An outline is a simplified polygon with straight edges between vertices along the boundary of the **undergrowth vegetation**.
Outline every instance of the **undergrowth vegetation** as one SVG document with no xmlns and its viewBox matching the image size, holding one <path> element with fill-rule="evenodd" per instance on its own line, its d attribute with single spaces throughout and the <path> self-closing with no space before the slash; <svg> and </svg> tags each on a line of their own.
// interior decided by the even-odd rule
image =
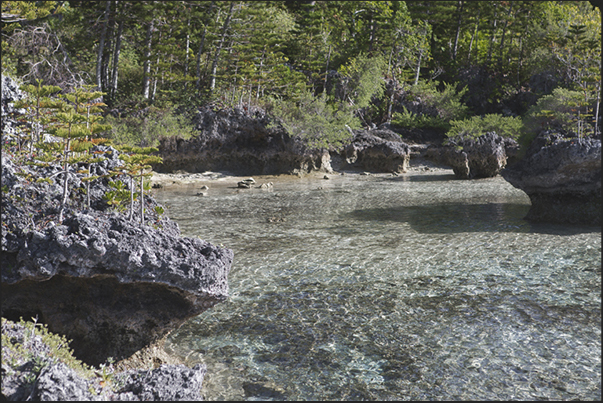
<svg viewBox="0 0 603 403">
<path fill-rule="evenodd" d="M 159 144 L 159 138 L 164 137 L 179 136 L 185 139 L 190 138 L 194 132 L 194 126 L 187 117 L 179 115 L 172 109 L 164 109 L 151 106 L 137 116 L 131 116 L 119 118 L 108 115 L 105 118 L 106 123 L 112 126 L 110 137 L 115 144 L 142 147 L 157 147 Z"/>
<path fill-rule="evenodd" d="M 521 117 L 514 117 L 510 116 L 506 117 L 499 114 L 487 114 L 483 116 L 474 116 L 468 119 L 460 120 L 452 120 L 450 123 L 450 129 L 446 134 L 447 138 L 470 137 L 476 138 L 488 132 L 495 132 L 500 136 L 517 140 L 522 132 L 523 124 Z"/>
</svg>

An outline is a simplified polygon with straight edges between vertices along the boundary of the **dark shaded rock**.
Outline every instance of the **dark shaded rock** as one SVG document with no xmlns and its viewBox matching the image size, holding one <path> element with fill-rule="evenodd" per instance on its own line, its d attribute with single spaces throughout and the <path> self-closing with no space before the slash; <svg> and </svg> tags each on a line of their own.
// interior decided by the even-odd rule
<svg viewBox="0 0 603 403">
<path fill-rule="evenodd" d="M 376 172 L 405 172 L 408 170 L 410 155 L 410 149 L 408 145 L 402 141 L 399 135 L 391 130 L 383 129 L 376 129 L 368 131 L 355 131 L 353 141 L 338 152 L 334 152 L 334 162 L 338 169 L 352 168 L 366 170 Z"/>
<path fill-rule="evenodd" d="M 224 171 L 245 175 L 294 174 L 302 175 L 313 171 L 332 172 L 328 151 L 310 150 L 305 147 L 300 139 L 290 136 L 285 129 L 277 125 L 272 126 L 270 118 L 261 109 L 251 115 L 238 108 L 215 110 L 208 105 L 200 110 L 195 119 L 196 128 L 199 134 L 190 140 L 179 138 L 161 138 L 159 149 L 164 162 L 154 168 L 159 172 L 173 172 L 181 169 L 187 172 Z"/>
<path fill-rule="evenodd" d="M 383 123 L 378 128 L 382 130 L 389 130 L 395 132 L 404 142 L 425 143 L 429 143 L 439 145 L 443 143 L 446 138 L 445 134 L 446 130 L 434 128 L 404 128 L 391 123 Z"/>
<path fill-rule="evenodd" d="M 57 222 L 57 209 L 61 192 L 59 185 L 28 181 L 16 173 L 35 176 L 41 173 L 37 170 L 54 169 L 13 165 L 10 156 L 2 155 L 2 185 L 8 188 L 2 194 L 3 221 L 2 230 L 1 308 L 3 316 L 17 321 L 21 315 L 27 319 L 36 315 L 53 331 L 73 340 L 72 346 L 78 358 L 90 364 L 99 364 L 111 356 L 117 359 L 125 358 L 163 337 L 190 317 L 195 316 L 228 297 L 227 277 L 233 257 L 232 251 L 214 246 L 200 239 L 181 237 L 177 224 L 152 210 L 157 204 L 150 196 L 145 198 L 147 209 L 145 220 L 149 225 L 139 225 L 137 214 L 131 223 L 123 214 L 94 209 L 95 206 L 107 207 L 101 196 L 109 189 L 103 181 L 93 181 L 91 210 L 80 210 L 83 200 L 71 199 L 62 224 Z M 109 158 L 95 168 L 99 173 L 111 169 L 119 160 Z"/>
<path fill-rule="evenodd" d="M 524 191 L 530 198 L 532 205 L 525 219 L 536 222 L 569 223 L 591 225 L 601 225 L 601 140 L 597 138 L 568 138 L 551 132 L 542 132 L 534 140 L 521 160 L 503 170 L 500 174 L 515 187 Z"/>
<path fill-rule="evenodd" d="M 489 132 L 477 138 L 468 137 L 457 139 L 450 139 L 447 145 L 437 148 L 431 148 L 426 151 L 425 157 L 436 162 L 451 166 L 456 177 L 462 179 L 487 178 L 497 176 L 507 164 L 507 149 L 512 156 L 517 154 L 518 144 L 514 140 L 501 137 L 494 132 Z"/>
</svg>

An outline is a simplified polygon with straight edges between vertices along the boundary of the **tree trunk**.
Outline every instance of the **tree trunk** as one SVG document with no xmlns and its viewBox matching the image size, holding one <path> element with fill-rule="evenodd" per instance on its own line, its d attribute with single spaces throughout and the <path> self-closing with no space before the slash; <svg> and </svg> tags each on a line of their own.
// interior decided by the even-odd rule
<svg viewBox="0 0 603 403">
<path fill-rule="evenodd" d="M 472 35 L 470 43 L 469 48 L 467 59 L 467 62 L 470 62 L 471 60 L 472 44 L 473 46 L 474 38 L 477 36 L 479 23 L 479 19 L 481 10 L 479 10 L 478 13 L 476 22 L 473 34 Z M 477 62 L 477 56 L 476 58 L 476 64 Z M 478 52 L 479 51 L 476 51 L 476 55 Z"/>
<path fill-rule="evenodd" d="M 142 170 L 141 169 L 140 184 L 140 210 L 141 220 L 141 224 L 144 224 L 144 190 L 143 175 L 144 171 Z"/>
<path fill-rule="evenodd" d="M 457 26 L 454 44 L 453 48 L 452 59 L 456 60 L 459 39 L 462 19 L 461 20 L 463 7 L 464 5 L 464 1 L 459 1 L 458 4 L 457 9 L 458 15 Z"/>
<path fill-rule="evenodd" d="M 231 1 L 228 15 L 223 25 L 222 30 L 220 41 L 216 50 L 212 65 L 210 87 L 210 91 L 213 92 L 215 88 L 216 81 L 217 63 L 218 65 L 219 55 L 223 46 L 226 35 L 230 21 L 232 17 L 234 6 L 234 1 Z"/>
<path fill-rule="evenodd" d="M 64 177 L 63 184 L 63 192 L 61 200 L 60 210 L 59 217 L 59 225 L 63 220 L 63 215 L 68 196 L 68 156 L 70 147 L 70 133 L 69 136 L 67 139 L 65 148 L 64 153 L 64 168 L 63 173 Z M 69 125 L 69 134 L 71 131 L 71 122 Z"/>
<path fill-rule="evenodd" d="M 117 34 L 115 40 L 115 44 L 113 58 L 113 68 L 111 78 L 110 94 L 111 102 L 114 102 L 116 96 L 118 80 L 118 69 L 119 59 L 121 44 L 121 37 L 123 30 L 123 21 L 119 21 Z"/>
<path fill-rule="evenodd" d="M 189 64 L 190 42 L 190 16 L 187 21 L 187 32 L 186 36 L 185 55 L 185 59 L 184 74 L 185 80 L 188 76 Z M 188 81 L 185 81 L 185 85 L 184 86 L 185 90 L 187 89 L 188 85 Z"/>
<path fill-rule="evenodd" d="M 131 222 L 133 218 L 134 208 L 134 187 L 133 176 L 130 175 L 129 178 L 130 176 L 130 210 L 129 221 Z"/>
<path fill-rule="evenodd" d="M 266 49 L 266 45 L 264 45 L 262 53 L 260 60 L 259 73 L 258 83 L 256 97 L 256 101 L 260 100 L 259 99 L 261 84 L 262 73 L 263 63 L 265 55 Z"/>
<path fill-rule="evenodd" d="M 326 97 L 327 82 L 328 76 L 328 72 L 330 60 L 332 45 L 329 45 L 328 55 L 327 58 L 325 76 L 323 93 Z"/>
<path fill-rule="evenodd" d="M 503 57 L 504 46 L 505 40 L 505 36 L 509 21 L 509 18 L 507 18 L 504 25 L 499 50 L 499 54 L 498 63 L 499 69 L 502 69 Z M 511 17 L 512 10 L 512 6 L 510 4 L 509 9 L 508 16 Z"/>
<path fill-rule="evenodd" d="M 368 52 L 372 54 L 373 48 L 373 47 L 376 35 L 376 28 L 377 24 L 372 15 L 371 14 L 370 26 L 370 30 L 371 32 L 369 40 L 369 48 Z"/>
<path fill-rule="evenodd" d="M 103 55 L 107 29 L 110 10 L 111 1 L 106 1 L 105 20 L 103 23 L 99 44 L 97 56 L 96 67 L 96 82 L 98 90 L 101 91 L 103 90 L 102 85 L 102 75 Z"/>
<path fill-rule="evenodd" d="M 420 69 L 421 65 L 422 57 L 423 52 L 421 51 L 419 54 L 419 55 L 416 72 L 414 84 L 416 86 L 418 83 L 420 73 Z"/>
<path fill-rule="evenodd" d="M 496 19 L 496 15 L 495 13 L 495 18 L 493 22 L 493 26 L 492 33 L 490 40 L 487 63 L 490 64 L 491 60 L 492 52 L 493 45 L 496 31 L 497 20 Z"/>
<path fill-rule="evenodd" d="M 151 65 L 150 60 L 152 40 L 152 34 L 154 21 L 153 20 L 148 24 L 147 28 L 145 48 L 143 71 L 144 74 L 143 79 L 143 96 L 145 99 L 149 99 L 150 85 L 150 73 Z"/>
<path fill-rule="evenodd" d="M 199 91 L 201 87 L 200 83 L 201 75 L 201 55 L 203 51 L 204 43 L 207 29 L 205 26 L 204 28 L 198 51 L 196 62 L 196 87 Z"/>
</svg>

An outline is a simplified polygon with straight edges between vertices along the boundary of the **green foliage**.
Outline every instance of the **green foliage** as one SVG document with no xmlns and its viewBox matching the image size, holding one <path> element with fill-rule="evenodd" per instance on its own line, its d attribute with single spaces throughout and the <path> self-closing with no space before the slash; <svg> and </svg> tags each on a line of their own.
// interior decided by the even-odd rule
<svg viewBox="0 0 603 403">
<path fill-rule="evenodd" d="M 130 191 L 126 189 L 126 185 L 120 180 L 110 181 L 107 185 L 113 189 L 105 193 L 104 198 L 108 204 L 117 210 L 121 212 L 125 211 L 125 203 L 129 201 L 130 197 Z M 138 193 L 134 193 L 133 197 L 136 199 L 138 197 Z"/>
<path fill-rule="evenodd" d="M 343 103 L 332 105 L 327 103 L 326 98 L 322 96 L 315 97 L 307 91 L 298 101 L 291 100 L 287 101 L 274 100 L 272 104 L 272 113 L 288 131 L 291 135 L 300 137 L 309 148 L 316 149 L 333 147 L 337 148 L 349 141 L 352 136 L 351 130 L 360 127 L 358 119 L 353 116 L 352 110 Z"/>
<path fill-rule="evenodd" d="M 528 146 L 534 137 L 544 130 L 553 130 L 563 133 L 574 133 L 579 135 L 592 133 L 594 129 L 590 121 L 585 120 L 585 110 L 589 105 L 584 106 L 585 103 L 583 94 L 578 91 L 573 91 L 562 88 L 556 88 L 552 94 L 546 95 L 540 98 L 536 104 L 529 109 L 524 119 L 524 129 L 519 142 L 524 146 Z"/>
<path fill-rule="evenodd" d="M 439 91 L 440 81 L 428 81 L 420 80 L 417 85 L 410 87 L 409 93 L 411 98 L 421 102 L 425 106 L 434 110 L 435 115 L 446 121 L 462 119 L 466 117 L 468 113 L 468 107 L 463 104 L 461 100 L 468 90 L 466 87 L 457 92 L 456 85 L 452 83 L 443 83 L 443 88 Z"/>
<path fill-rule="evenodd" d="M 92 369 L 73 356 L 73 352 L 69 347 L 70 342 L 64 336 L 60 336 L 49 332 L 47 326 L 38 324 L 35 318 L 33 322 L 25 321 L 22 318 L 17 324 L 25 328 L 25 334 L 22 340 L 14 339 L 10 339 L 4 331 L 2 334 L 2 345 L 3 349 L 2 360 L 2 367 L 14 370 L 29 362 L 34 363 L 30 376 L 32 381 L 36 379 L 43 367 L 48 364 L 52 359 L 55 362 L 62 362 L 82 376 L 90 379 L 93 375 Z M 46 357 L 34 356 L 29 344 L 34 337 L 39 337 L 43 343 L 50 347 Z M 16 324 L 2 317 L 2 327 L 14 326 Z"/>
<path fill-rule="evenodd" d="M 410 128 L 431 128 L 443 130 L 450 130 L 450 121 L 464 119 L 468 113 L 468 107 L 462 103 L 461 99 L 467 91 L 467 87 L 457 92 L 454 84 L 444 83 L 442 90 L 438 90 L 439 81 L 428 81 L 420 80 L 417 85 L 409 87 L 406 97 L 406 102 L 420 102 L 423 107 L 423 113 L 419 114 L 412 113 L 403 107 L 403 113 L 394 113 L 392 117 L 392 123 L 401 127 Z"/>
<path fill-rule="evenodd" d="M 483 69 L 492 86 L 471 105 L 482 103 L 484 112 L 521 91 L 536 74 L 553 74 L 555 81 L 581 90 L 586 99 L 594 99 L 600 92 L 600 12 L 584 1 L 558 2 L 493 1 L 489 2 L 387 2 L 365 1 L 315 2 L 249 2 L 26 2 L 4 1 L 2 5 L 2 41 L 3 71 L 32 81 L 38 77 L 66 88 L 79 87 L 83 81 L 92 82 L 105 92 L 105 102 L 113 108 L 139 110 L 152 105 L 166 112 L 151 112 L 147 117 L 112 119 L 115 126 L 112 136 L 117 143 L 144 146 L 156 145 L 158 136 L 179 132 L 186 136 L 188 124 L 175 122 L 169 117 L 172 107 L 195 109 L 214 100 L 203 92 L 214 75 L 213 64 L 217 66 L 214 96 L 225 106 L 264 105 L 273 98 L 286 99 L 302 96 L 308 87 L 314 95 L 333 89 L 331 70 L 342 74 L 341 91 L 328 94 L 343 102 L 353 102 L 357 117 L 378 123 L 384 113 L 369 101 L 382 97 L 381 79 L 385 76 L 399 83 L 410 84 L 444 74 L 445 80 L 467 76 L 466 72 Z M 424 116 L 403 116 L 398 119 L 416 126 L 441 126 L 443 122 L 464 119 L 462 105 L 451 100 L 434 100 L 443 110 L 426 112 Z M 19 145 L 27 138 L 37 137 L 35 130 L 15 139 Z M 429 96 L 433 92 L 420 83 L 415 90 Z M 233 8 L 230 25 L 222 32 L 231 4 Z M 148 84 L 149 94 L 143 95 L 143 82 Z"/>
<path fill-rule="evenodd" d="M 164 137 L 179 136 L 186 139 L 190 138 L 194 131 L 194 125 L 182 116 L 177 116 L 174 111 L 158 109 L 150 106 L 147 116 L 141 117 L 137 117 L 115 118 L 111 116 L 105 117 L 105 122 L 112 126 L 111 138 L 115 144 L 144 147 L 155 146 L 159 145 L 159 138 Z"/>
<path fill-rule="evenodd" d="M 433 116 L 425 114 L 415 114 L 409 111 L 404 106 L 402 113 L 395 112 L 392 117 L 392 123 L 397 126 L 404 128 L 433 128 L 443 130 L 447 130 L 450 128 L 450 124 L 438 116 Z"/>
<path fill-rule="evenodd" d="M 450 129 L 446 134 L 447 138 L 472 137 L 476 138 L 488 132 L 495 132 L 500 136 L 517 140 L 523 127 L 523 123 L 521 117 L 506 117 L 499 114 L 487 114 L 482 117 L 478 116 L 474 116 L 469 119 L 459 120 L 454 120 L 450 122 Z"/>
<path fill-rule="evenodd" d="M 340 68 L 339 73 L 344 77 L 341 81 L 341 89 L 343 93 L 340 97 L 343 102 L 351 101 L 357 110 L 368 107 L 373 98 L 382 98 L 384 93 L 384 85 L 383 76 L 385 72 L 386 62 L 382 56 L 371 57 L 361 54 L 352 59 L 345 65 Z"/>
</svg>

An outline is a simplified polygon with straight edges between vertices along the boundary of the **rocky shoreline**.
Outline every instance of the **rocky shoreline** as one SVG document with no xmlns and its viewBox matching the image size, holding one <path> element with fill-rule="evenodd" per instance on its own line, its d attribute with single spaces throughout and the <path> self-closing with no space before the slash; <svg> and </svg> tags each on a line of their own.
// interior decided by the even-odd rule
<svg viewBox="0 0 603 403">
<path fill-rule="evenodd" d="M 550 222 L 566 224 L 601 225 L 601 138 L 582 138 L 544 131 L 537 136 L 520 161 L 501 172 L 504 179 L 529 195 L 532 205 L 525 219 L 535 222 Z"/>
<path fill-rule="evenodd" d="M 145 196 L 144 225 L 108 207 L 105 196 L 111 189 L 107 175 L 121 165 L 116 149 L 99 145 L 93 150 L 106 159 L 94 165 L 94 173 L 102 177 L 89 188 L 90 207 L 85 206 L 84 189 L 73 166 L 71 186 L 75 189 L 65 211 L 64 219 L 59 223 L 59 206 L 63 187 L 55 180 L 37 181 L 57 174 L 62 168 L 56 165 L 40 166 L 22 164 L 5 152 L 2 157 L 2 354 L 2 396 L 8 400 L 198 400 L 206 368 L 202 366 L 188 368 L 163 351 L 164 338 L 182 323 L 228 298 L 228 275 L 233 258 L 233 251 L 195 238 L 182 237 L 178 225 L 167 217 L 152 196 Z M 339 173 L 401 175 L 407 172 L 453 174 L 458 180 L 500 176 L 528 194 L 533 204 L 527 220 L 573 224 L 601 225 L 601 138 L 568 138 L 552 133 L 540 133 L 522 159 L 517 160 L 517 144 L 491 132 L 477 139 L 454 141 L 445 146 L 437 140 L 415 144 L 411 139 L 405 141 L 388 125 L 355 131 L 349 144 L 338 150 L 309 150 L 261 113 L 251 116 L 236 110 L 216 111 L 206 108 L 197 117 L 199 136 L 189 140 L 176 138 L 162 139 L 160 150 L 164 163 L 155 167 L 151 182 L 153 187 L 194 186 L 204 181 L 215 185 L 240 188 L 246 180 L 250 187 L 271 190 L 271 176 L 328 178 Z M 118 381 L 106 390 L 103 377 L 84 377 L 49 353 L 49 347 L 17 320 L 34 318 L 53 332 L 69 338 L 76 357 L 99 370 L 115 359 L 111 374 Z M 3 132 L 16 130 L 16 123 L 4 119 L 18 95 L 15 88 L 2 86 Z M 140 211 L 137 200 L 133 211 Z M 9 363 L 4 357 L 16 357 Z M 209 188 L 198 193 L 202 197 Z"/>
<path fill-rule="evenodd" d="M 76 358 L 99 369 L 110 360 L 117 361 L 115 368 L 123 369 L 122 382 L 108 394 L 89 392 L 99 380 L 82 378 L 63 363 L 45 356 L 24 339 L 24 330 L 15 325 L 3 325 L 2 395 L 9 400 L 20 400 L 26 397 L 49 400 L 191 400 L 198 400 L 205 367 L 188 368 L 162 353 L 161 344 L 168 334 L 190 318 L 227 299 L 228 295 L 227 277 L 233 257 L 232 251 L 195 238 L 182 237 L 177 224 L 155 209 L 158 205 L 151 196 L 145 196 L 145 224 L 112 210 L 102 197 L 110 190 L 107 178 L 95 181 L 90 190 L 91 208 L 85 207 L 83 193 L 74 189 L 62 222 L 58 221 L 58 204 L 62 191 L 59 183 L 38 181 L 56 168 L 14 163 L 10 155 L 4 154 L 2 160 L 2 318 L 14 321 L 35 318 L 39 324 L 45 324 L 50 332 L 67 336 Z M 119 166 L 118 152 L 110 147 L 96 148 L 107 158 L 95 168 L 101 174 Z M 3 358 L 11 351 L 4 349 L 19 345 L 30 352 L 26 360 L 9 362 Z M 27 382 L 33 376 L 37 382 Z"/>
</svg>

